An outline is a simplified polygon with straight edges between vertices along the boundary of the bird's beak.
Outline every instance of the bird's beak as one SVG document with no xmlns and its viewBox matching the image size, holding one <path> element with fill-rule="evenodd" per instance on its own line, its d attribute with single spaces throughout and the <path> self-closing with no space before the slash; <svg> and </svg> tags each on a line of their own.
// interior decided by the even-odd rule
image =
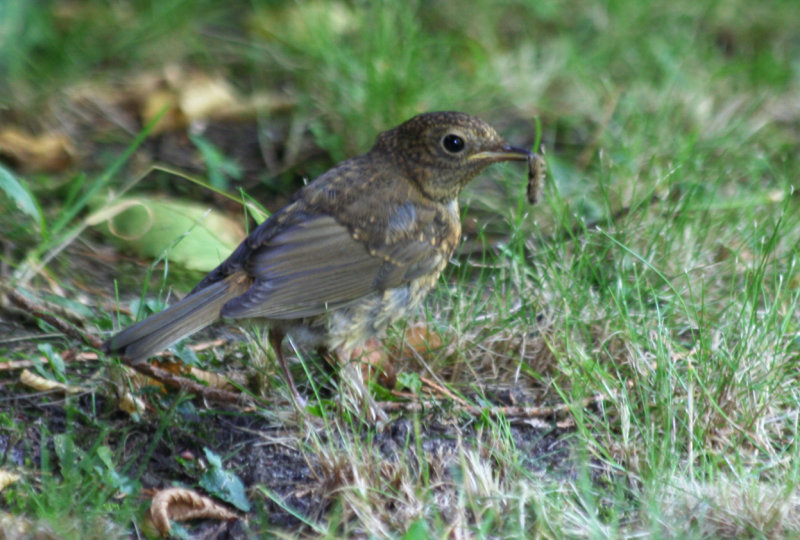
<svg viewBox="0 0 800 540">
<path fill-rule="evenodd" d="M 468 159 L 471 161 L 497 162 L 504 161 L 527 161 L 533 153 L 528 150 L 505 144 L 496 149 L 482 151 L 472 155 Z"/>
</svg>

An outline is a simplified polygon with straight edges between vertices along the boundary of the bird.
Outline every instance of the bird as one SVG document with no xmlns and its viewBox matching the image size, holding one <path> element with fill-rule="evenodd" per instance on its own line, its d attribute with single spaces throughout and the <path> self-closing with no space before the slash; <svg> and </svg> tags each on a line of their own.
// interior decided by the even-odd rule
<svg viewBox="0 0 800 540">
<path fill-rule="evenodd" d="M 225 261 L 209 273 L 181 301 L 117 333 L 104 343 L 103 349 L 134 365 L 218 320 L 252 320 L 267 326 L 267 339 L 274 350 L 295 403 L 305 404 L 295 385 L 281 346 L 287 336 L 301 349 L 321 351 L 328 361 L 341 366 L 357 359 L 367 348 L 378 346 L 389 326 L 419 306 L 437 281 L 461 240 L 461 226 L 458 196 L 467 183 L 491 164 L 507 161 L 532 161 L 534 152 L 510 145 L 488 124 L 473 115 L 452 111 L 422 113 L 378 135 L 372 148 L 364 154 L 343 161 L 300 189 L 285 206 L 254 229 Z"/>
</svg>

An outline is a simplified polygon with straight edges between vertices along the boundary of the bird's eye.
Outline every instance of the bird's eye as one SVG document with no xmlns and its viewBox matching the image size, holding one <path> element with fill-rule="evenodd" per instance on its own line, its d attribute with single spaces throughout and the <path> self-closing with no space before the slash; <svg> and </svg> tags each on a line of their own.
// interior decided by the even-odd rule
<svg viewBox="0 0 800 540">
<path fill-rule="evenodd" d="M 460 136 L 455 134 L 446 134 L 442 139 L 441 143 L 443 147 L 447 152 L 452 153 L 457 153 L 462 151 L 465 147 L 465 143 L 464 139 Z"/>
</svg>

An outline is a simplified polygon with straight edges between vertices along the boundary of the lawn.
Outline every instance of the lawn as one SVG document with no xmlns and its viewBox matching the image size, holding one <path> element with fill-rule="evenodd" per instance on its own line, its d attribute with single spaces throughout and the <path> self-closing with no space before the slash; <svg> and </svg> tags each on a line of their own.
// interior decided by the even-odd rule
<svg viewBox="0 0 800 540">
<path fill-rule="evenodd" d="M 42 1 L 6 0 L 0 11 L 0 537 L 105 538 L 158 537 L 159 515 L 173 519 L 171 534 L 181 537 L 614 538 L 786 538 L 800 536 L 800 272 L 800 4 L 795 1 L 515 2 L 252 2 L 233 5 L 209 0 Z M 548 174 L 536 206 L 526 200 L 526 169 L 518 163 L 493 166 L 468 185 L 460 198 L 464 241 L 422 309 L 391 329 L 384 346 L 399 379 L 394 389 L 371 381 L 370 392 L 390 418 L 383 424 L 366 423 L 313 351 L 291 350 L 293 376 L 310 403 L 298 413 L 261 329 L 219 323 L 161 354 L 148 377 L 98 350 L 102 338 L 187 294 L 265 216 L 286 204 L 294 191 L 343 159 L 368 151 L 377 134 L 420 112 L 455 109 L 482 117 L 515 146 L 543 150 Z M 206 519 L 179 521 L 179 501 L 203 496 L 213 511 Z"/>
</svg>

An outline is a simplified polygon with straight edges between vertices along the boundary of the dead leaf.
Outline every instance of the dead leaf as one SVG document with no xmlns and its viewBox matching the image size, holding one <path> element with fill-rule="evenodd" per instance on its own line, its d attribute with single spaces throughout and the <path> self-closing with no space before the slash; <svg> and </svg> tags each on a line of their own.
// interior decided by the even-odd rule
<svg viewBox="0 0 800 540">
<path fill-rule="evenodd" d="M 146 409 L 146 404 L 143 399 L 135 395 L 129 391 L 126 391 L 118 397 L 117 407 L 121 410 L 129 415 L 141 415 Z"/>
<path fill-rule="evenodd" d="M 140 113 L 144 126 L 154 120 L 166 107 L 167 111 L 152 130 L 151 135 L 167 132 L 183 128 L 187 125 L 186 119 L 181 112 L 178 106 L 178 97 L 174 92 L 164 89 L 158 89 L 144 96 L 140 105 Z"/>
<path fill-rule="evenodd" d="M 34 135 L 23 131 L 15 127 L 8 127 L 0 130 L 0 155 L 10 160 L 24 172 L 58 172 L 63 170 L 73 163 L 75 149 L 71 140 L 65 135 L 57 132 Z"/>
<path fill-rule="evenodd" d="M 20 480 L 20 476 L 16 474 L 6 470 L 0 469 L 0 492 L 6 487 Z"/>
<path fill-rule="evenodd" d="M 235 391 L 236 388 L 227 378 L 220 374 L 200 369 L 190 366 L 189 368 L 189 372 L 191 376 L 200 381 L 205 382 L 209 387 L 218 388 L 230 391 Z"/>
<path fill-rule="evenodd" d="M 27 369 L 24 369 L 20 375 L 20 382 L 26 386 L 42 392 L 58 391 L 70 394 L 79 393 L 85 391 L 80 387 L 72 386 L 59 382 L 44 378 L 31 372 Z"/>
<path fill-rule="evenodd" d="M 195 121 L 215 116 L 222 116 L 236 108 L 240 98 L 230 84 L 222 78 L 214 78 L 207 76 L 195 76 L 180 87 L 179 92 L 179 104 L 181 112 L 189 122 Z"/>
<path fill-rule="evenodd" d="M 117 408 L 130 415 L 143 415 L 148 409 L 147 403 L 140 395 L 143 387 L 154 387 L 158 392 L 166 393 L 164 386 L 160 381 L 138 372 L 126 365 L 119 365 L 108 371 L 108 383 L 105 393 L 111 397 L 116 398 Z"/>
<path fill-rule="evenodd" d="M 235 520 L 238 516 L 223 506 L 215 502 L 211 499 L 192 490 L 181 488 L 169 488 L 156 493 L 152 500 L 149 512 L 153 524 L 163 536 L 167 536 L 171 530 L 170 520 L 178 522 L 196 519 L 206 519 Z"/>
<path fill-rule="evenodd" d="M 419 322 L 413 324 L 406 329 L 401 347 L 396 348 L 389 354 L 396 358 L 418 354 L 423 354 L 439 348 L 443 346 L 443 340 L 440 334 L 429 327 L 429 325 L 423 322 Z"/>
</svg>

